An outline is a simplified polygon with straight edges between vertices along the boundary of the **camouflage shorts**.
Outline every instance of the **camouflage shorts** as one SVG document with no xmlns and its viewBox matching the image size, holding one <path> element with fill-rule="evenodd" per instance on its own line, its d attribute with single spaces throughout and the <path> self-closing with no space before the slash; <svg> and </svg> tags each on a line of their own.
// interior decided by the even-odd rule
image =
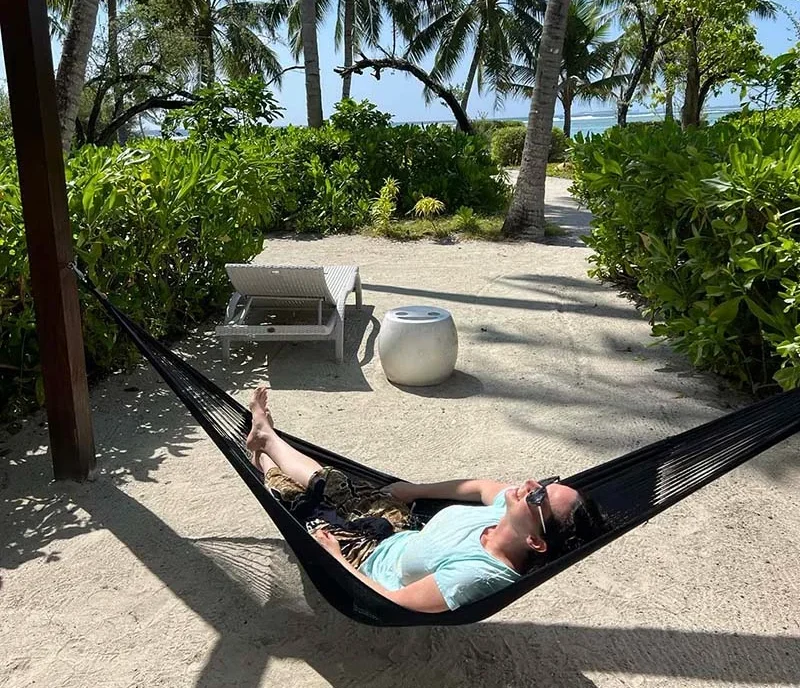
<svg viewBox="0 0 800 688">
<path fill-rule="evenodd" d="M 328 523 L 315 515 L 313 507 L 309 510 L 309 502 L 315 502 L 334 509 L 338 517 L 348 522 L 367 517 L 386 519 L 394 533 L 414 528 L 414 520 L 408 505 L 393 498 L 375 486 L 365 482 L 353 480 L 339 470 L 329 467 L 325 467 L 313 474 L 307 489 L 276 468 L 269 469 L 265 476 L 265 484 L 294 514 L 301 514 L 310 532 L 322 527 L 337 538 L 344 556 L 353 566 L 359 567 L 374 550 L 381 538 Z"/>
</svg>

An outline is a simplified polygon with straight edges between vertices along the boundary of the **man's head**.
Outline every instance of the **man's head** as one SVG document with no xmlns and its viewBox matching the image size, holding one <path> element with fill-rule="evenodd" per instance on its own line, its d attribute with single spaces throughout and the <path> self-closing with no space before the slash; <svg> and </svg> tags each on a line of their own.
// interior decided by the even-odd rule
<svg viewBox="0 0 800 688">
<path fill-rule="evenodd" d="M 596 504 L 586 496 L 571 487 L 561 484 L 558 478 L 550 478 L 542 481 L 528 480 L 518 487 L 506 491 L 506 515 L 509 523 L 525 542 L 532 553 L 553 558 L 578 547 L 603 532 L 604 520 Z"/>
</svg>

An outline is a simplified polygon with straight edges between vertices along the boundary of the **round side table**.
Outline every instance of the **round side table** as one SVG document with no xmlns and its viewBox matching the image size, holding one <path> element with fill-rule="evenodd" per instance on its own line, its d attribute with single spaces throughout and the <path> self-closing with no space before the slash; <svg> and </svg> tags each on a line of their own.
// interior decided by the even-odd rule
<svg viewBox="0 0 800 688">
<path fill-rule="evenodd" d="M 451 375 L 455 367 L 458 351 L 458 336 L 452 316 L 447 310 L 432 306 L 408 306 L 389 310 L 383 320 L 378 341 L 380 360 L 387 378 L 397 384 L 411 386 L 427 386 L 441 383 Z"/>
</svg>

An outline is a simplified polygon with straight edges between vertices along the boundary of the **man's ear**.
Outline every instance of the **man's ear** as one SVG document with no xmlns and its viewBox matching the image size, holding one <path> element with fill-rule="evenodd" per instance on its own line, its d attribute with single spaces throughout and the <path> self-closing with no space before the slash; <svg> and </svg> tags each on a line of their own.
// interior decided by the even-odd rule
<svg viewBox="0 0 800 688">
<path fill-rule="evenodd" d="M 547 550 L 547 545 L 546 541 L 537 535 L 529 534 L 526 538 L 526 543 L 530 549 L 540 554 L 544 554 Z"/>
</svg>

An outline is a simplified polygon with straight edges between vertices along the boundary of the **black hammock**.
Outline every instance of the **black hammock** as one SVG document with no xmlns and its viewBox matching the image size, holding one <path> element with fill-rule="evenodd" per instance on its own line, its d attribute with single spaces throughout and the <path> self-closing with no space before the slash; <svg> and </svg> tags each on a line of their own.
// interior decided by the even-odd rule
<svg viewBox="0 0 800 688">
<path fill-rule="evenodd" d="M 395 604 L 361 582 L 333 558 L 265 487 L 261 473 L 251 464 L 244 442 L 251 426 L 251 414 L 247 409 L 124 315 L 76 269 L 80 278 L 94 293 L 111 316 L 130 337 L 219 448 L 277 526 L 313 584 L 331 605 L 355 621 L 376 626 L 456 625 L 477 622 L 492 615 L 553 576 L 761 452 L 800 430 L 800 390 L 782 393 L 675 436 L 660 441 L 567 478 L 563 483 L 585 492 L 596 501 L 608 519 L 609 527 L 603 535 L 523 576 L 519 581 L 489 596 L 455 610 L 436 613 L 416 612 Z M 280 431 L 281 438 L 322 464 L 333 466 L 352 476 L 381 486 L 400 480 Z M 423 500 L 413 508 L 423 522 L 450 502 Z"/>
</svg>

